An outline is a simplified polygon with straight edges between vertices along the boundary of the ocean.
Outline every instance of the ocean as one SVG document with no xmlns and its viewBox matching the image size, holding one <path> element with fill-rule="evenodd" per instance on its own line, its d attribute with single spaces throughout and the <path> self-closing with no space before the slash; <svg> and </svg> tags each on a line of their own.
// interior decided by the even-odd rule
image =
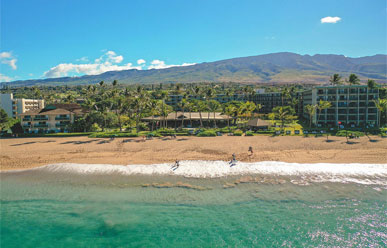
<svg viewBox="0 0 387 248">
<path fill-rule="evenodd" d="M 387 164 L 303 164 L 276 162 L 237 163 L 234 167 L 223 161 L 182 161 L 176 170 L 171 169 L 172 164 L 138 165 L 121 166 L 117 165 L 67 164 L 55 164 L 29 170 L 4 172 L 0 173 L 1 198 L 0 235 L 0 247 L 210 247 L 387 247 Z"/>
</svg>

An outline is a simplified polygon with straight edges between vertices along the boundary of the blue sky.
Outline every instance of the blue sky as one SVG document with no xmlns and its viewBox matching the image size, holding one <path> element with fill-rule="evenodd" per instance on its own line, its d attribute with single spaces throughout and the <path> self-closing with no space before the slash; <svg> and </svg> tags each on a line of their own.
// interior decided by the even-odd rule
<svg viewBox="0 0 387 248">
<path fill-rule="evenodd" d="M 127 0 L 92 1 L 76 0 L 1 0 L 0 81 L 94 74 L 108 70 L 162 68 L 174 65 L 187 65 L 192 63 L 209 62 L 223 59 L 287 51 L 303 54 L 332 53 L 355 57 L 386 53 L 387 8 L 385 0 L 245 0 Z M 325 23 L 320 20 L 330 16 Z"/>
</svg>

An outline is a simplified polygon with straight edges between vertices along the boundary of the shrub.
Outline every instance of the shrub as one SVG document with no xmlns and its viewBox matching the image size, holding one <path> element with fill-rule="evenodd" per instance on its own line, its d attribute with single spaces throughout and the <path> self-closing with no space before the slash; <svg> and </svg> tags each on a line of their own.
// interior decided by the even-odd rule
<svg viewBox="0 0 387 248">
<path fill-rule="evenodd" d="M 98 132 L 102 130 L 97 123 L 93 123 L 90 129 L 92 132 Z"/>
<path fill-rule="evenodd" d="M 254 136 L 253 132 L 251 131 L 247 131 L 246 134 L 246 136 Z"/>
<path fill-rule="evenodd" d="M 215 137 L 217 136 L 215 131 L 214 131 L 206 130 L 208 131 L 203 131 L 197 134 L 198 137 Z"/>
<path fill-rule="evenodd" d="M 364 133 L 363 132 L 355 131 L 339 130 L 341 131 L 339 131 L 334 135 L 341 137 L 346 137 L 347 135 L 350 136 L 351 134 L 355 136 L 364 136 Z"/>
<path fill-rule="evenodd" d="M 242 136 L 243 132 L 241 130 L 237 130 L 233 132 L 234 136 Z"/>
<path fill-rule="evenodd" d="M 94 133 L 90 135 L 89 134 L 89 138 L 111 138 L 112 136 L 117 137 L 136 137 L 140 136 L 136 133 L 118 132 L 97 132 L 99 133 Z"/>
</svg>

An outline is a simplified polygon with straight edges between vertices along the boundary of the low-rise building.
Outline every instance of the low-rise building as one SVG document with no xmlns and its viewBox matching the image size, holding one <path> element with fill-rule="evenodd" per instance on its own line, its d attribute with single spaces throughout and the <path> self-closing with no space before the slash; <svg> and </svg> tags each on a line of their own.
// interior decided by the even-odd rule
<svg viewBox="0 0 387 248">
<path fill-rule="evenodd" d="M 378 111 L 373 100 L 379 99 L 379 92 L 378 88 L 371 89 L 366 86 L 368 85 L 340 85 L 338 86 L 319 86 L 307 91 L 303 92 L 303 101 L 304 109 L 306 105 L 313 105 L 318 104 L 320 100 L 328 101 L 331 102 L 331 107 L 319 113 L 318 109 L 312 119 L 312 123 L 318 126 L 332 127 L 341 125 L 347 127 L 374 127 L 379 125 L 378 120 Z M 304 112 L 304 117 L 309 120 L 310 118 L 308 113 Z"/>
<path fill-rule="evenodd" d="M 155 123 L 160 125 L 161 121 L 165 123 L 166 127 L 180 127 L 183 123 L 185 128 L 186 127 L 190 128 L 194 127 L 199 127 L 201 121 L 204 126 L 212 126 L 216 122 L 217 127 L 222 127 L 227 126 L 228 122 L 232 120 L 232 117 L 223 114 L 219 112 L 200 112 L 202 113 L 196 112 L 171 112 L 166 117 L 160 116 L 151 116 L 143 118 L 142 117 L 142 121 L 147 122 L 151 125 Z"/>
<path fill-rule="evenodd" d="M 45 107 L 46 108 L 31 110 L 26 112 L 18 115 L 21 119 L 21 124 L 25 133 L 37 133 L 60 132 L 68 132 L 71 124 L 74 123 L 76 116 L 82 116 L 85 112 L 80 105 L 76 104 L 53 104 Z"/>
<path fill-rule="evenodd" d="M 3 108 L 9 117 L 17 118 L 17 116 L 31 110 L 44 108 L 44 100 L 36 99 L 13 98 L 13 94 L 12 93 L 9 93 L 5 94 L 0 94 L 0 107 Z"/>
</svg>

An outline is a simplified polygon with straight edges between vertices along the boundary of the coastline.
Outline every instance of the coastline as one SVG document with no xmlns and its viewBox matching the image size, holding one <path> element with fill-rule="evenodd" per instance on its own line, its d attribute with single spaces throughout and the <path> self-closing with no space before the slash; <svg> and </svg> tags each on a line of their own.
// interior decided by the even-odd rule
<svg viewBox="0 0 387 248">
<path fill-rule="evenodd" d="M 353 140 L 348 144 L 345 137 L 337 137 L 331 136 L 327 142 L 326 137 L 283 136 L 275 137 L 267 136 L 239 137 L 235 136 L 207 137 L 180 137 L 173 139 L 167 137 L 144 141 L 140 138 L 117 138 L 113 140 L 100 138 L 76 137 L 58 137 L 0 139 L 0 171 L 15 170 L 20 170 L 39 167 L 49 164 L 68 163 L 91 164 L 114 164 L 119 165 L 171 163 L 176 160 L 218 160 L 229 161 L 232 153 L 236 154 L 238 160 L 244 162 L 277 161 L 292 163 L 349 163 L 382 164 L 387 163 L 387 139 L 374 136 L 370 137 L 372 141 L 365 137 Z M 249 145 L 253 147 L 254 154 L 249 157 L 248 152 Z"/>
</svg>

